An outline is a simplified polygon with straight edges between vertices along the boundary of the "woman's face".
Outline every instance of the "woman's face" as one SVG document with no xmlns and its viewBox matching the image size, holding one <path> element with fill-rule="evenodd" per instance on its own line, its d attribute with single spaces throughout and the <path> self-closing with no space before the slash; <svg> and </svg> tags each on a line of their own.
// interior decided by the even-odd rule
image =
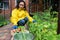
<svg viewBox="0 0 60 40">
<path fill-rule="evenodd" d="M 19 8 L 24 8 L 24 2 L 20 2 L 19 4 Z"/>
</svg>

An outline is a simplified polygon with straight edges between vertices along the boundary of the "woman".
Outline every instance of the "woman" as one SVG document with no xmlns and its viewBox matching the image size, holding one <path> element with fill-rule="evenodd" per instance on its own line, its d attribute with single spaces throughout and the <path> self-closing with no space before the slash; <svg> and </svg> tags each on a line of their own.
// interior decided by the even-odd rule
<svg viewBox="0 0 60 40">
<path fill-rule="evenodd" d="M 16 8 L 13 10 L 12 11 L 11 21 L 14 25 L 13 28 L 16 29 L 19 27 L 17 26 L 24 26 L 27 22 L 28 21 L 33 22 L 34 24 L 35 20 L 31 17 L 30 16 L 26 9 L 26 5 L 24 1 L 23 2 L 22 0 L 18 2 Z"/>
</svg>

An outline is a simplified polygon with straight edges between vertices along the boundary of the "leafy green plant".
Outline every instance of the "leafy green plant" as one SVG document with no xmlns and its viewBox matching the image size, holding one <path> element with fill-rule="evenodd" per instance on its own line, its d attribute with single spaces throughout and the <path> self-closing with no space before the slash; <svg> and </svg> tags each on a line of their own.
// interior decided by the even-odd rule
<svg viewBox="0 0 60 40">
<path fill-rule="evenodd" d="M 14 35 L 14 40 L 33 40 L 33 36 L 34 37 L 31 33 L 26 33 L 28 32 L 24 31 L 25 27 L 23 26 L 18 27 L 22 29 L 21 30 L 18 34 L 17 31 Z"/>
<path fill-rule="evenodd" d="M 36 23 L 28 23 L 30 22 L 26 23 L 29 25 L 29 30 L 34 36 L 34 40 L 57 40 L 57 23 L 58 19 L 57 16 L 55 18 L 51 17 L 50 12 L 51 9 L 50 9 L 48 10 L 47 10 L 41 13 L 36 12 L 34 16 L 32 17 L 38 22 Z M 55 11 L 54 13 L 56 13 Z"/>
<path fill-rule="evenodd" d="M 10 22 L 8 20 L 4 19 L 4 18 L 1 14 L 0 17 L 0 27 L 1 27 L 8 24 Z"/>
</svg>

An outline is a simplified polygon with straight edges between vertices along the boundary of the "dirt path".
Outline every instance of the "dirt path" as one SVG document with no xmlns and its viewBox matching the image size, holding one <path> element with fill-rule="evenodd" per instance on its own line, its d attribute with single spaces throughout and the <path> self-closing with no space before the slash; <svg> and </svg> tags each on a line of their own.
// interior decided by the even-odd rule
<svg viewBox="0 0 60 40">
<path fill-rule="evenodd" d="M 13 25 L 11 23 L 2 27 L 0 27 L 0 40 L 11 40 L 11 32 L 9 32 L 13 29 L 12 28 Z"/>
</svg>

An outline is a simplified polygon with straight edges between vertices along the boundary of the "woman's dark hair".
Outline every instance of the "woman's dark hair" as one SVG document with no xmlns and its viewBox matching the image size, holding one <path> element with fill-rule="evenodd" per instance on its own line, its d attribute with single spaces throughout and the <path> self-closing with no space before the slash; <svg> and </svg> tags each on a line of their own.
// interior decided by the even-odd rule
<svg viewBox="0 0 60 40">
<path fill-rule="evenodd" d="M 19 8 L 19 4 L 20 2 L 24 2 L 24 10 L 26 10 L 26 3 L 22 0 L 21 0 L 17 1 L 16 9 L 17 8 L 18 9 Z"/>
</svg>

